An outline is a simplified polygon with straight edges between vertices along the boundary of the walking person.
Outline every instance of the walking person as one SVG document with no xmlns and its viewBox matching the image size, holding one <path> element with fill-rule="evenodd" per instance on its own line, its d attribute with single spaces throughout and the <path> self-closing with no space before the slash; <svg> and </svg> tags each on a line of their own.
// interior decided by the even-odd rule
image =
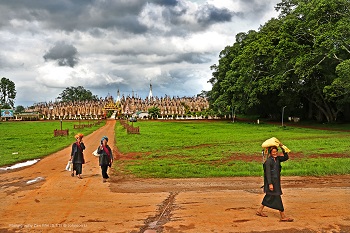
<svg viewBox="0 0 350 233">
<path fill-rule="evenodd" d="M 97 152 L 97 154 L 101 155 L 99 157 L 99 164 L 101 167 L 103 182 L 107 182 L 106 181 L 109 177 L 107 173 L 108 167 L 111 167 L 113 160 L 112 150 L 111 149 L 107 143 L 108 143 L 108 138 L 107 136 L 103 136 L 101 140 L 101 145 L 98 147 Z"/>
<path fill-rule="evenodd" d="M 273 209 L 279 210 L 280 214 L 280 221 L 287 222 L 291 222 L 294 220 L 285 216 L 284 208 L 281 197 L 282 194 L 280 178 L 281 167 L 280 163 L 285 161 L 289 159 L 289 155 L 284 149 L 282 143 L 278 143 L 284 155 L 279 155 L 277 146 L 273 146 L 269 148 L 269 155 L 270 155 L 267 159 L 264 164 L 264 188 L 265 196 L 263 199 L 262 204 L 255 214 L 262 217 L 268 217 L 263 211 L 265 206 Z"/>
<path fill-rule="evenodd" d="M 70 161 L 71 160 L 73 164 L 73 168 L 71 174 L 72 177 L 74 177 L 74 171 L 75 171 L 78 178 L 81 179 L 83 178 L 81 177 L 82 171 L 82 164 L 86 163 L 85 162 L 83 151 L 85 148 L 85 146 L 83 142 L 82 143 L 83 135 L 84 134 L 77 134 L 76 136 L 75 134 L 76 141 L 72 146 L 71 157 Z"/>
</svg>

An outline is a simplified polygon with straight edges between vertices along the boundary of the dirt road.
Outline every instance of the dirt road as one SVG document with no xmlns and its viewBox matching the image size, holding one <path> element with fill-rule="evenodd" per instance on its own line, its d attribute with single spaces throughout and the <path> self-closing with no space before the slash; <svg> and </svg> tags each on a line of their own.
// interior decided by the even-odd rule
<svg viewBox="0 0 350 233">
<path fill-rule="evenodd" d="M 293 217 L 296 221 L 285 223 L 279 222 L 278 211 L 266 209 L 267 218 L 257 217 L 255 213 L 263 197 L 260 187 L 262 183 L 262 177 L 193 179 L 136 179 L 124 177 L 112 176 L 109 182 L 103 184 L 97 159 L 91 154 L 97 147 L 103 134 L 108 136 L 110 145 L 114 144 L 114 121 L 108 121 L 106 125 L 83 139 L 87 148 L 85 152 L 86 163 L 83 167 L 83 180 L 72 176 L 64 169 L 70 154 L 70 147 L 49 156 L 29 167 L 14 171 L 0 173 L 0 232 L 164 232 L 318 232 L 350 232 L 350 176 L 314 177 L 282 177 L 283 199 L 287 216 Z M 41 176 L 41 181 L 28 184 L 26 183 Z"/>
</svg>

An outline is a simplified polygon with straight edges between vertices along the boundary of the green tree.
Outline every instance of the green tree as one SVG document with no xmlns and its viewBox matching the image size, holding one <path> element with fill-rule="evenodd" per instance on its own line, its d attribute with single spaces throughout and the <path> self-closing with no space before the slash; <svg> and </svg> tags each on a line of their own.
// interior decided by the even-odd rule
<svg viewBox="0 0 350 233">
<path fill-rule="evenodd" d="M 270 20 L 257 31 L 250 31 L 246 33 L 239 33 L 236 37 L 236 42 L 231 46 L 227 46 L 220 54 L 219 65 L 212 65 L 212 77 L 209 81 L 213 86 L 212 90 L 208 92 L 209 100 L 212 108 L 219 113 L 232 106 L 242 113 L 258 113 L 262 115 L 277 118 L 281 107 L 287 105 L 289 112 L 306 118 L 329 122 L 336 121 L 338 116 L 349 104 L 349 83 L 350 35 L 350 7 L 349 0 L 284 0 L 275 8 L 280 11 L 279 18 Z"/>
<path fill-rule="evenodd" d="M 281 81 L 274 78 L 271 70 L 276 52 L 275 47 L 278 42 L 278 32 L 280 25 L 279 20 L 271 20 L 258 32 L 252 30 L 247 33 L 239 33 L 236 37 L 236 43 L 230 47 L 226 47 L 224 51 L 220 54 L 221 58 L 218 66 L 213 74 L 213 78 L 209 81 L 213 84 L 213 90 L 209 92 L 211 107 L 220 115 L 232 114 L 232 107 L 239 112 L 244 113 L 259 111 L 259 106 L 264 105 L 263 111 L 268 112 L 271 106 L 276 106 L 278 98 L 268 98 L 276 95 L 281 86 Z"/>
<path fill-rule="evenodd" d="M 155 119 L 159 116 L 157 115 L 160 115 L 160 109 L 157 107 L 152 107 L 148 109 L 149 118 L 154 119 Z"/>
<path fill-rule="evenodd" d="M 25 111 L 25 109 L 22 105 L 18 105 L 16 108 L 15 112 L 17 113 L 21 113 Z"/>
<path fill-rule="evenodd" d="M 98 98 L 95 94 L 94 96 L 90 90 L 86 90 L 84 87 L 80 86 L 77 87 L 68 87 L 59 95 L 58 99 L 59 99 L 64 102 L 84 101 L 97 100 L 98 100 Z"/>
<path fill-rule="evenodd" d="M 4 106 L 7 105 L 11 106 L 13 109 L 14 105 L 14 102 L 16 95 L 15 83 L 8 79 L 4 77 L 1 79 L 0 86 L 0 104 Z"/>
<path fill-rule="evenodd" d="M 314 117 L 319 121 L 336 121 L 338 115 L 342 110 L 345 103 L 328 97 L 326 92 L 330 93 L 328 88 L 335 80 L 342 81 L 342 85 L 346 87 L 345 79 L 338 79 L 337 67 L 345 61 L 350 59 L 349 47 L 350 41 L 350 15 L 349 10 L 350 4 L 348 0 L 336 0 L 334 1 L 320 0 L 303 1 L 299 0 L 296 8 L 289 14 L 285 17 L 283 26 L 280 31 L 284 36 L 284 40 L 289 40 L 294 44 L 297 52 L 293 57 L 291 71 L 285 76 L 286 82 L 296 90 L 300 98 L 305 99 L 303 105 L 308 107 L 308 118 Z"/>
<path fill-rule="evenodd" d="M 335 103 L 337 109 L 344 113 L 348 110 L 349 110 L 350 96 L 350 60 L 348 60 L 341 62 L 336 68 L 337 78 L 334 79 L 332 83 L 324 88 L 324 93 L 326 97 L 327 101 Z"/>
<path fill-rule="evenodd" d="M 7 103 L 3 104 L 5 105 L 0 105 L 1 108 L 4 109 L 11 109 L 11 106 Z"/>
</svg>

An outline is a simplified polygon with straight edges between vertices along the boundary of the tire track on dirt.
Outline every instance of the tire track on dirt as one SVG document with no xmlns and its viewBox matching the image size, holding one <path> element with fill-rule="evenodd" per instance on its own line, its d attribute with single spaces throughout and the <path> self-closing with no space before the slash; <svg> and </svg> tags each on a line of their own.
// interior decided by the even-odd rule
<svg viewBox="0 0 350 233">
<path fill-rule="evenodd" d="M 170 192 L 169 195 L 159 206 L 157 214 L 155 216 L 151 216 L 149 217 L 144 221 L 145 225 L 141 227 L 139 232 L 142 233 L 149 231 L 151 231 L 162 232 L 163 226 L 164 225 L 171 220 L 172 211 L 175 207 L 175 203 L 176 197 L 179 193 L 180 192 Z"/>
<path fill-rule="evenodd" d="M 69 216 L 72 212 L 77 206 L 80 202 L 80 197 L 83 196 L 84 193 L 88 187 L 91 181 L 91 179 L 88 179 L 88 180 L 84 186 L 83 187 L 79 187 L 77 192 L 72 192 L 75 193 L 75 197 L 70 199 L 71 202 L 69 203 L 70 208 L 67 211 L 63 216 L 62 218 L 63 220 L 58 223 L 61 224 L 65 223 Z"/>
</svg>

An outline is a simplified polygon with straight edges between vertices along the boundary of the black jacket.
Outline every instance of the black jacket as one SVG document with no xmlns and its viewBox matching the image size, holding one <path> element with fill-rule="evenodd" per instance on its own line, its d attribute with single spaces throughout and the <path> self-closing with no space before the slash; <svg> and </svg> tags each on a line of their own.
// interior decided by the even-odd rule
<svg viewBox="0 0 350 233">
<path fill-rule="evenodd" d="M 78 143 L 74 143 L 72 146 L 72 150 L 71 152 L 72 162 L 75 163 L 79 163 L 84 164 L 85 162 L 84 158 L 83 151 L 85 148 L 84 142 L 83 144 L 81 141 L 80 145 L 80 149 L 77 144 Z"/>
<path fill-rule="evenodd" d="M 97 153 L 100 154 L 99 159 L 99 165 L 102 166 L 106 166 L 106 165 L 110 166 L 113 160 L 113 157 L 111 147 L 110 149 L 109 145 L 106 145 L 106 147 L 108 150 L 110 154 L 110 156 L 108 156 L 108 154 L 103 150 L 105 149 L 101 149 L 99 145 L 99 148 L 98 146 Z"/>
</svg>

